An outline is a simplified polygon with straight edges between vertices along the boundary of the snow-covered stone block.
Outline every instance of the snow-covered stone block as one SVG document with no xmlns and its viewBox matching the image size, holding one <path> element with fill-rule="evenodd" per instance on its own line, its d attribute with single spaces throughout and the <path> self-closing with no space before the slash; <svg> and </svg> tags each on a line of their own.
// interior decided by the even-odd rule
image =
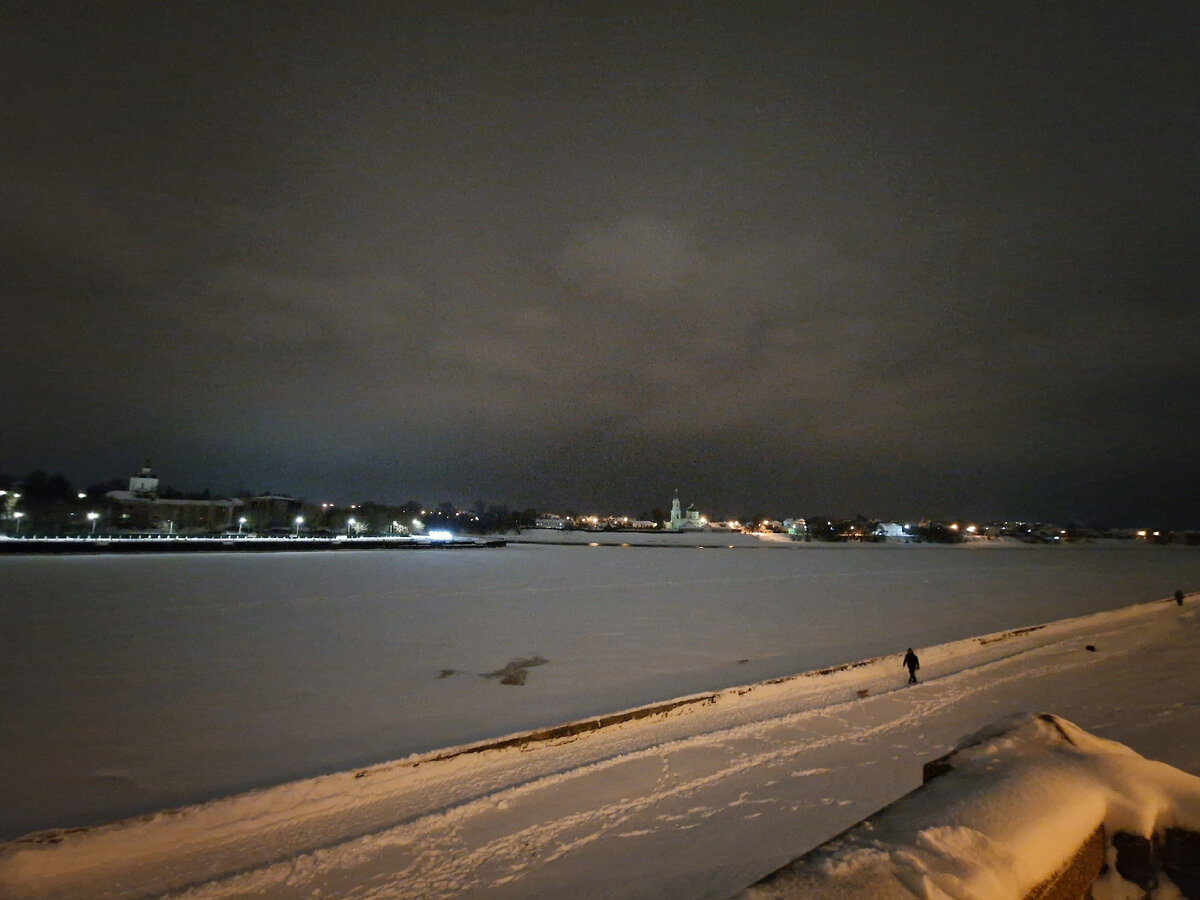
<svg viewBox="0 0 1200 900">
<path fill-rule="evenodd" d="M 954 752 L 926 766 L 923 786 L 752 886 L 742 896 L 746 900 L 810 897 L 885 900 L 889 898 L 1002 898 L 1048 900 L 1116 900 L 1120 898 L 1200 898 L 1200 778 L 1144 758 L 1123 745 L 1099 738 L 1058 717 L 1044 714 L 1012 717 L 968 737 Z"/>
</svg>

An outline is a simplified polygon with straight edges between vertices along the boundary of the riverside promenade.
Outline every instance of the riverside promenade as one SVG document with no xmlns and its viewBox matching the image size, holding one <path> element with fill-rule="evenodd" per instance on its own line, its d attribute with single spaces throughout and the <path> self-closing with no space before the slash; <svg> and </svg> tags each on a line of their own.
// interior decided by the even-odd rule
<svg viewBox="0 0 1200 900">
<path fill-rule="evenodd" d="M 505 540 L 456 538 L 440 539 L 421 536 L 370 537 L 322 536 L 234 536 L 137 535 L 101 536 L 94 537 L 28 537 L 0 539 L 0 554 L 116 554 L 236 552 L 278 552 L 360 550 L 436 550 L 498 548 L 505 546 Z"/>
</svg>

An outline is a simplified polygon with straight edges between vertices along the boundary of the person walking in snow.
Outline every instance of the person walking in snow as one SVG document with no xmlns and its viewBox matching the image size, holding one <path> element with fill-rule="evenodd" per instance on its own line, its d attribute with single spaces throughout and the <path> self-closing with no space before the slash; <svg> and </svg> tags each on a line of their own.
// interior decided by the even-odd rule
<svg viewBox="0 0 1200 900">
<path fill-rule="evenodd" d="M 908 648 L 902 664 L 908 669 L 910 677 L 909 684 L 917 683 L 916 671 L 920 668 L 919 660 L 912 648 Z"/>
</svg>

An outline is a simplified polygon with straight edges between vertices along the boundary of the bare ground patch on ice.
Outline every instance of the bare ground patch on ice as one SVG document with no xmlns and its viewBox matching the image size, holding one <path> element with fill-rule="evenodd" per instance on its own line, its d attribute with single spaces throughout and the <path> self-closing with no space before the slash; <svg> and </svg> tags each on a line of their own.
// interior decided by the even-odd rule
<svg viewBox="0 0 1200 900">
<path fill-rule="evenodd" d="M 519 686 L 524 685 L 530 668 L 546 665 L 549 661 L 537 654 L 530 657 L 512 659 L 502 668 L 486 673 L 482 673 L 480 677 L 497 680 L 502 684 Z"/>
</svg>

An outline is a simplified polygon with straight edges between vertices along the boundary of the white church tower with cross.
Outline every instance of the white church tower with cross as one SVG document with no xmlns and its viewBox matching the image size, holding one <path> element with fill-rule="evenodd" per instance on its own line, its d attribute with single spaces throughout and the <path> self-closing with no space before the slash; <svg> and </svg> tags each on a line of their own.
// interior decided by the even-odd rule
<svg viewBox="0 0 1200 900">
<path fill-rule="evenodd" d="M 686 510 L 682 509 L 681 503 L 677 490 L 672 503 L 670 522 L 667 527 L 671 531 L 704 530 L 707 526 L 707 521 L 690 505 Z"/>
</svg>

